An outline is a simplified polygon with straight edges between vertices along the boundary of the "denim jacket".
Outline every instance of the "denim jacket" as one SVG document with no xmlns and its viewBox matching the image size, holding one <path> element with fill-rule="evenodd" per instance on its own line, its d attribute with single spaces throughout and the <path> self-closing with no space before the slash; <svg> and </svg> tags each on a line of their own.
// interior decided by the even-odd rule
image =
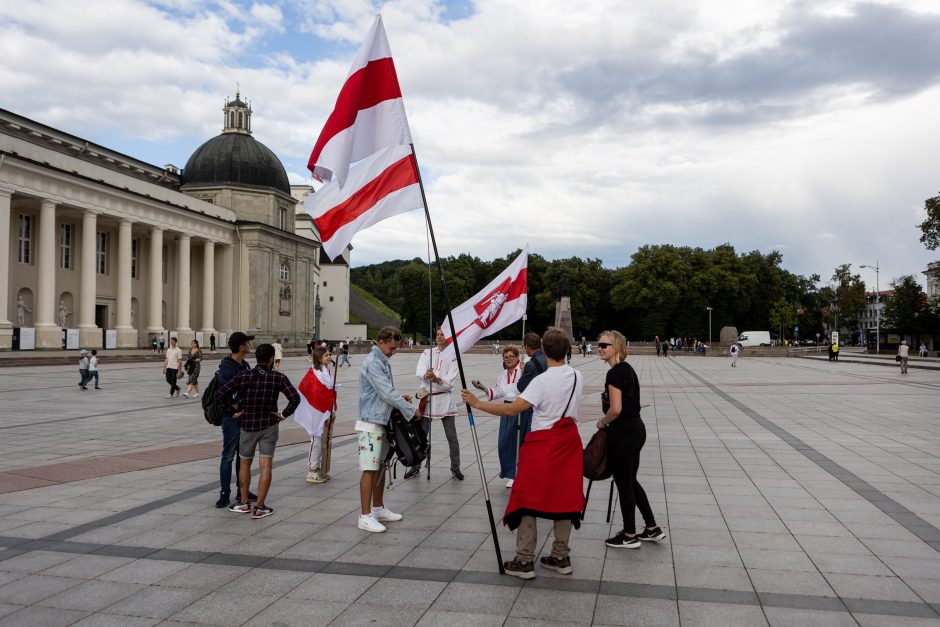
<svg viewBox="0 0 940 627">
<path fill-rule="evenodd" d="M 407 420 L 412 418 L 416 410 L 415 406 L 407 401 L 395 390 L 388 357 L 378 347 L 374 346 L 369 354 L 363 359 L 359 376 L 360 389 L 359 394 L 359 419 L 365 422 L 383 425 L 387 425 L 393 408 L 398 408 Z"/>
</svg>

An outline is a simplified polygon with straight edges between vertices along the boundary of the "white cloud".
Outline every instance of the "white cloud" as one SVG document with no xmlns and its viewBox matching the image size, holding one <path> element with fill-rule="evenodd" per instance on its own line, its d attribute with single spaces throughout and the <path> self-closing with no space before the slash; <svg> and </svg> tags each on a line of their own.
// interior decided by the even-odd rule
<svg viewBox="0 0 940 627">
<path fill-rule="evenodd" d="M 923 200 L 938 191 L 940 79 L 939 7 L 933 0 L 850 1 L 762 0 L 732 3 L 721 0 L 600 1 L 587 3 L 479 0 L 470 14 L 450 20 L 447 6 L 428 0 L 397 0 L 378 5 L 366 0 L 286 0 L 282 2 L 154 0 L 120 0 L 76 3 L 63 0 L 0 3 L 0 106 L 92 139 L 99 135 L 194 147 L 220 131 L 222 101 L 239 82 L 243 96 L 253 99 L 255 136 L 281 156 L 293 182 L 304 182 L 306 159 L 374 13 L 381 8 L 400 77 L 442 253 L 498 257 L 527 242 L 545 256 L 598 256 L 611 266 L 625 264 L 637 246 L 655 242 L 712 247 L 729 241 L 740 251 L 782 249 L 787 269 L 826 276 L 840 263 L 872 263 L 880 256 L 885 276 L 919 272 L 931 256 L 918 241 Z M 398 217 L 356 237 L 356 263 L 414 256 L 424 238 L 419 214 Z M 168 154 L 159 161 L 184 162 L 187 155 Z"/>
</svg>

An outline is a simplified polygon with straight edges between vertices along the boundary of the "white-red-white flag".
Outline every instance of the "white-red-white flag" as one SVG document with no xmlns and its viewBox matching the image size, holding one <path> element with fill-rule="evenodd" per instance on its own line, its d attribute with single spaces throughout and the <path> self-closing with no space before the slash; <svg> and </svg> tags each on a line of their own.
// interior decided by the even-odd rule
<svg viewBox="0 0 940 627">
<path fill-rule="evenodd" d="M 499 275 L 484 288 L 470 299 L 452 311 L 452 318 L 457 331 L 457 344 L 462 352 L 472 346 L 479 340 L 502 329 L 523 317 L 527 307 L 527 265 L 528 245 L 517 258 Z M 449 321 L 445 320 L 442 329 L 449 345 L 442 353 L 443 356 L 454 355 L 453 336 Z"/>
<path fill-rule="evenodd" d="M 308 162 L 308 168 L 318 181 L 337 180 L 340 187 L 345 186 L 350 165 L 388 146 L 413 143 L 404 109 L 401 91 L 381 17 L 377 15 L 363 45 L 356 55 L 349 73 L 337 99 L 335 106 L 316 142 Z"/>
<path fill-rule="evenodd" d="M 419 184 L 416 166 L 410 146 L 401 145 L 383 149 L 360 162 L 349 173 L 347 184 L 341 188 L 337 181 L 330 182 L 318 191 L 307 196 L 304 203 L 306 212 L 311 215 L 319 232 L 324 251 L 330 259 L 334 259 L 341 254 L 357 232 L 389 217 L 424 206 Z"/>
<path fill-rule="evenodd" d="M 329 418 L 334 408 L 336 399 L 335 387 L 332 376 L 324 365 L 319 372 L 314 367 L 310 367 L 298 386 L 298 390 L 301 400 L 293 416 L 294 420 L 304 428 L 310 436 L 321 436 L 324 425 Z"/>
</svg>

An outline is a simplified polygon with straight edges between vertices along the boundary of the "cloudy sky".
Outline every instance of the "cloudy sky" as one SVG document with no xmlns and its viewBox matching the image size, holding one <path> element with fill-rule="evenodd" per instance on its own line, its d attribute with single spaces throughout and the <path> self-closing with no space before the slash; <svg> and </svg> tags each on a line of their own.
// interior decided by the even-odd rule
<svg viewBox="0 0 940 627">
<path fill-rule="evenodd" d="M 880 264 L 883 290 L 894 276 L 919 273 L 940 254 L 927 252 L 918 241 L 925 199 L 940 192 L 940 1 L 926 0 L 608 0 L 519 2 L 515 0 L 403 0 L 381 3 L 359 0 L 206 1 L 174 0 L 27 0 L 0 3 L 0 106 L 155 164 L 183 165 L 197 145 L 221 132 L 223 99 L 237 87 L 254 103 L 254 136 L 278 153 L 294 183 L 310 183 L 306 160 L 374 14 L 381 10 L 397 67 L 442 255 L 501 256 L 526 243 L 545 257 L 598 257 L 609 267 L 624 266 L 639 245 L 663 243 L 710 248 L 728 242 L 740 250 L 782 251 L 787 270 L 829 278 L 836 264 Z M 414 255 L 426 248 L 421 215 L 415 213 L 391 219 L 355 237 L 354 265 Z M 873 289 L 875 273 L 862 269 L 862 276 Z"/>
</svg>

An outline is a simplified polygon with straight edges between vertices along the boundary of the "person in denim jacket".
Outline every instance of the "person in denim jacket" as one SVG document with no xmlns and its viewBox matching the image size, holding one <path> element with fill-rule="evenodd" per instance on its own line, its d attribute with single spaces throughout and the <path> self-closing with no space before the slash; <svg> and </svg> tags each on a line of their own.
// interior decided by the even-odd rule
<svg viewBox="0 0 940 627">
<path fill-rule="evenodd" d="M 361 514 L 358 521 L 358 528 L 370 532 L 384 532 L 387 528 L 381 523 L 402 520 L 402 515 L 384 508 L 384 477 L 379 473 L 388 452 L 386 430 L 393 408 L 397 408 L 408 419 L 414 418 L 415 408 L 411 403 L 411 396 L 401 394 L 395 390 L 389 360 L 396 352 L 401 342 L 401 333 L 396 327 L 384 327 L 379 332 L 371 352 L 363 359 L 359 377 L 360 390 L 359 395 L 358 418 L 355 427 L 358 438 L 358 459 L 362 475 L 360 481 Z"/>
</svg>

